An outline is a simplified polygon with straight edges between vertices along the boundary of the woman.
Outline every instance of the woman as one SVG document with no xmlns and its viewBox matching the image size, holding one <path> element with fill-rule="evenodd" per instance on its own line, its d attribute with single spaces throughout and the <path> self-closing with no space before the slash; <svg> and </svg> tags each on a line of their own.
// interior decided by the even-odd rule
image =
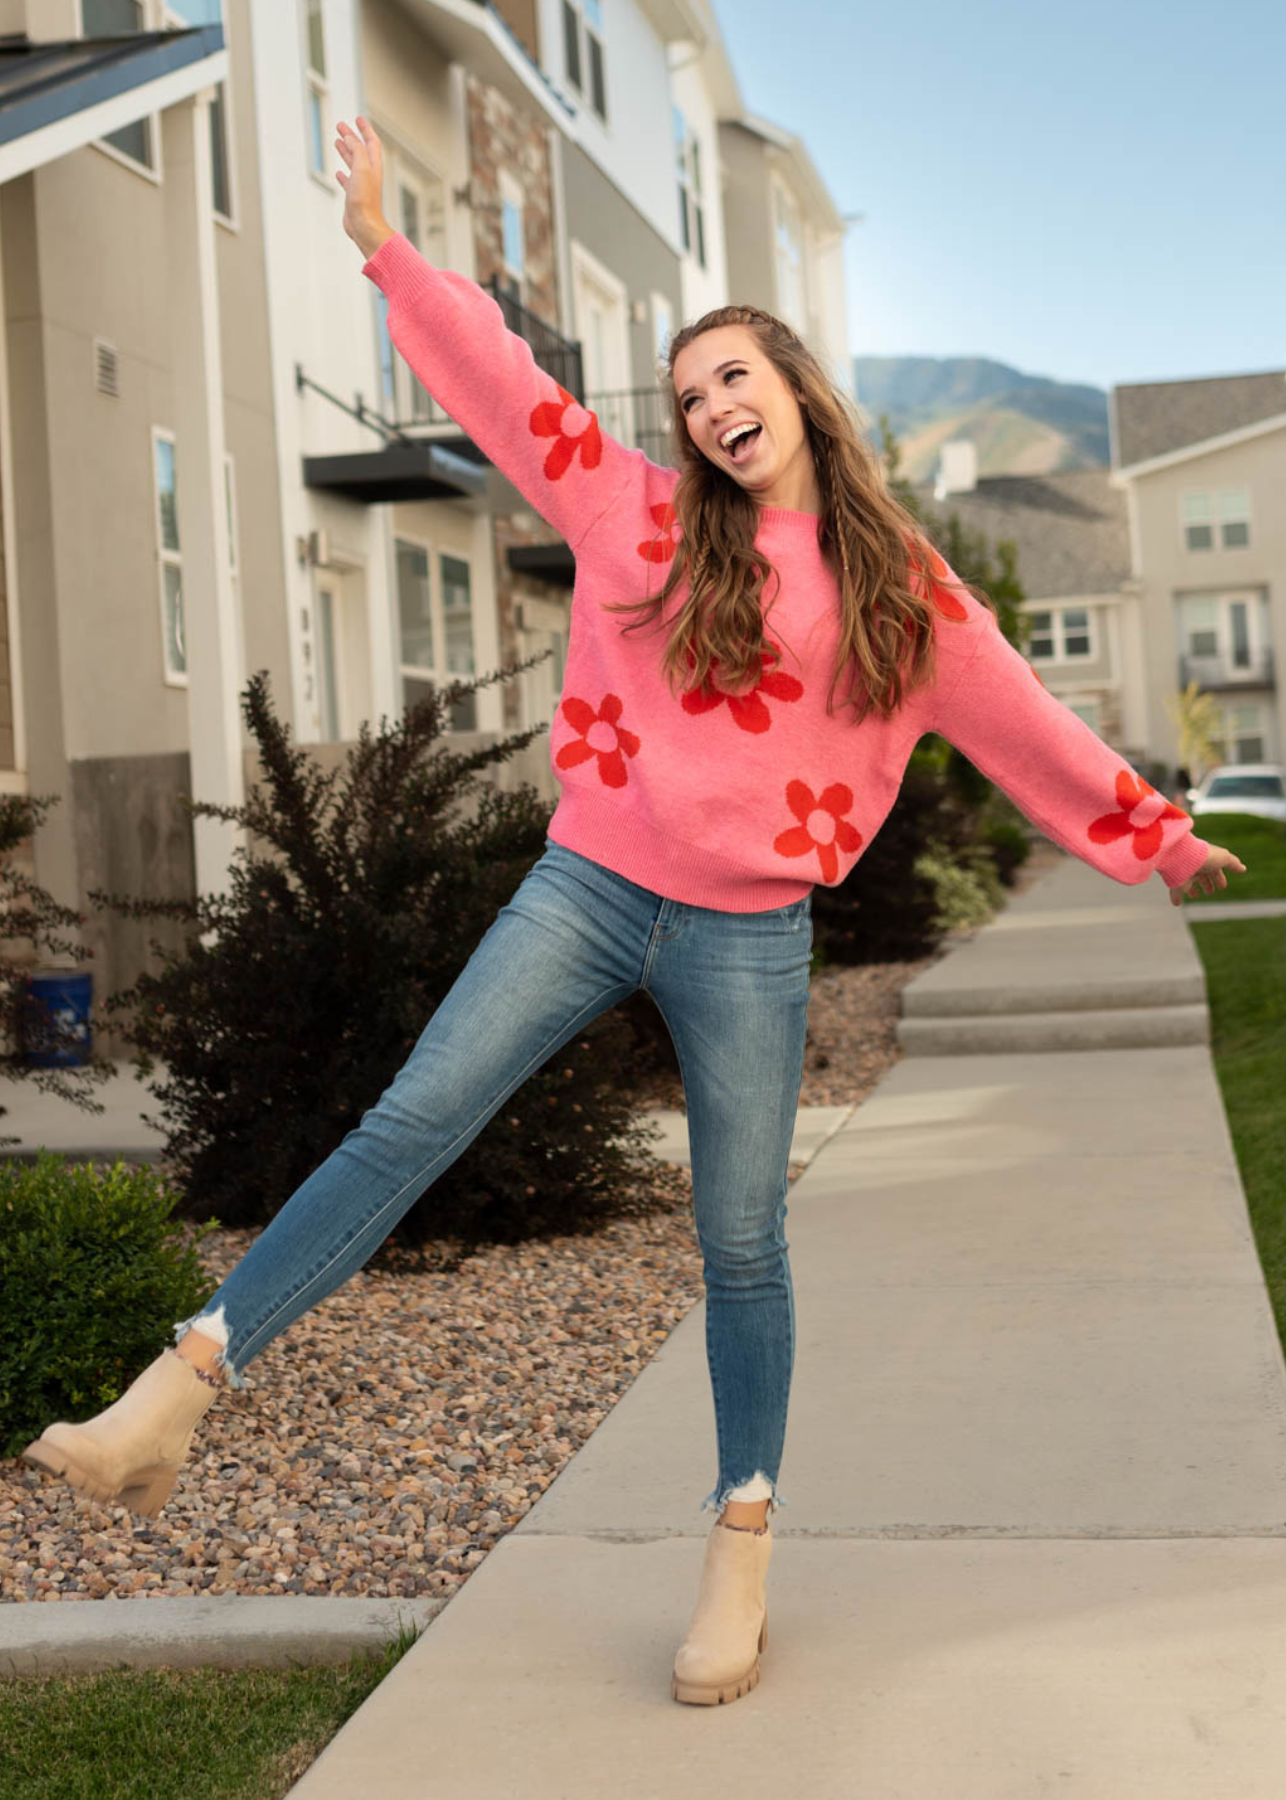
<svg viewBox="0 0 1286 1800">
<path fill-rule="evenodd" d="M 1000 783 L 1048 834 L 1112 878 L 1134 884 L 1159 871 L 1174 899 L 1224 886 L 1237 857 L 1192 836 L 1192 819 L 1158 795 L 1048 692 L 1000 633 L 990 603 L 965 589 L 890 495 L 845 405 L 788 327 L 753 308 L 724 308 L 680 332 L 670 347 L 677 473 L 603 436 L 594 417 L 544 373 L 475 282 L 431 267 L 383 218 L 380 141 L 362 118 L 337 127 L 346 227 L 388 300 L 390 335 L 426 387 L 565 538 L 578 558 L 569 657 L 550 752 L 562 790 L 544 854 L 500 913 L 388 1090 L 283 1207 L 202 1311 L 111 1408 L 84 1424 L 55 1423 L 23 1455 L 88 1493 L 153 1515 L 165 1501 L 205 1408 L 266 1344 L 361 1266 L 417 1197 L 458 1156 L 520 1083 L 590 1019 L 642 987 L 656 998 L 676 1043 L 687 1099 L 696 1226 L 703 1252 L 719 1478 L 703 1505 L 715 1512 L 695 1611 L 671 1678 L 675 1699 L 706 1704 L 734 1699 L 754 1687 L 767 1631 L 764 1590 L 796 1337 L 785 1221 L 788 1157 L 802 1075 L 815 883 L 838 884 L 884 821 L 917 738 L 939 730 Z"/>
</svg>

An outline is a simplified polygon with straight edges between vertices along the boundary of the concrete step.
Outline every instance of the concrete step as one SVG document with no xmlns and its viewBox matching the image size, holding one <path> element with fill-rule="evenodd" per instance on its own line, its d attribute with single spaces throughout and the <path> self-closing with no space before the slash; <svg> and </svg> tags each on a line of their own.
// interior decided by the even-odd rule
<svg viewBox="0 0 1286 1800">
<path fill-rule="evenodd" d="M 1093 1009 L 1070 1008 L 1040 1012 L 1012 1012 L 1008 1014 L 901 1018 L 896 1029 L 898 1042 L 906 1056 L 1119 1049 L 1201 1044 L 1209 1043 L 1209 1013 L 1205 1003 Z"/>
<path fill-rule="evenodd" d="M 904 1018 L 954 1018 L 998 1015 L 1144 1009 L 1152 1007 L 1184 1007 L 1206 1003 L 1204 974 L 1200 967 L 1167 975 L 1092 977 L 1073 982 L 1025 980 L 1020 983 L 953 987 L 910 984 L 901 995 Z"/>
</svg>

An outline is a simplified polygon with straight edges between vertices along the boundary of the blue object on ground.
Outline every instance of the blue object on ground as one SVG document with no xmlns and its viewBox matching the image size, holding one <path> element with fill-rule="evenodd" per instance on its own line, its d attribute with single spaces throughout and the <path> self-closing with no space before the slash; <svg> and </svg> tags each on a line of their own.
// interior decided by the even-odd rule
<svg viewBox="0 0 1286 1800">
<path fill-rule="evenodd" d="M 24 1048 L 26 1063 L 38 1067 L 76 1066 L 88 1062 L 92 1048 L 90 1014 L 92 999 L 92 973 L 63 969 L 53 969 L 29 974 L 27 984 L 29 996 L 43 1007 L 49 1022 L 43 1029 L 32 1019 Z"/>
</svg>

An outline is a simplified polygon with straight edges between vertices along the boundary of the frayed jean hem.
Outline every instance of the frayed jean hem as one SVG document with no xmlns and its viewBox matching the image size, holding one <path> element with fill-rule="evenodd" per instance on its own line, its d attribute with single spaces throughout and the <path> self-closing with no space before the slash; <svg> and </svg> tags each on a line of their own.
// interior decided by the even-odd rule
<svg viewBox="0 0 1286 1800">
<path fill-rule="evenodd" d="M 775 1481 L 761 1470 L 756 1470 L 753 1476 L 724 1483 L 722 1487 L 716 1486 L 702 1503 L 701 1510 L 721 1513 L 726 1503 L 731 1500 L 735 1503 L 742 1500 L 752 1503 L 759 1499 L 766 1499 L 768 1503 L 767 1517 L 779 1508 L 787 1506 L 788 1502 L 779 1492 Z M 744 1488 L 751 1489 L 750 1493 L 742 1494 L 738 1491 Z"/>
<path fill-rule="evenodd" d="M 223 1346 L 212 1359 L 215 1365 L 223 1370 L 227 1385 L 234 1390 L 244 1390 L 247 1386 L 245 1380 L 228 1359 L 228 1336 L 223 1305 L 213 1313 L 203 1312 L 174 1324 L 174 1343 L 176 1347 L 189 1329 L 194 1327 Z"/>
</svg>

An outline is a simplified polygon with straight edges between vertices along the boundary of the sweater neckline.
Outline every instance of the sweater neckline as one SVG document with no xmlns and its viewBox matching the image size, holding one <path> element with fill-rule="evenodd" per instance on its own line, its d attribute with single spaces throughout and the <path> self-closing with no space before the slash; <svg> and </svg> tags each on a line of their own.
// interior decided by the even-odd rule
<svg viewBox="0 0 1286 1800">
<path fill-rule="evenodd" d="M 796 510 L 770 506 L 764 506 L 759 508 L 759 522 L 760 526 L 771 525 L 783 525 L 797 528 L 811 528 L 815 533 L 821 522 L 819 515 Z"/>
</svg>

